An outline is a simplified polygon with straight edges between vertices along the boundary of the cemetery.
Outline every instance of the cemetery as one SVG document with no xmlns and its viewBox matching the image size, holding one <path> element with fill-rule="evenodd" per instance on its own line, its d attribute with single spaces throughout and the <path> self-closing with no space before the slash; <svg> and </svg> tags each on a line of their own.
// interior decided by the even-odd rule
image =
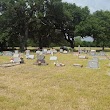
<svg viewBox="0 0 110 110">
<path fill-rule="evenodd" d="M 50 104 L 55 104 L 51 107 L 54 108 L 57 106 L 62 109 L 62 106 L 64 110 L 68 109 L 68 104 L 77 102 L 77 100 L 81 100 L 85 101 L 86 104 L 82 104 L 84 102 L 81 102 L 81 104 L 86 106 L 93 105 L 95 110 L 96 109 L 101 109 L 101 108 L 105 109 L 109 107 L 109 96 L 110 91 L 109 87 L 110 77 L 110 61 L 109 59 L 103 60 L 99 59 L 104 55 L 102 53 L 100 56 L 100 52 L 96 52 L 97 55 L 94 56 L 89 53 L 85 54 L 86 53 L 80 53 L 80 55 L 76 56 L 77 52 L 69 52 L 66 54 L 61 53 L 60 50 L 56 52 L 58 53 L 50 54 L 43 51 L 38 53 L 29 51 L 29 55 L 34 55 L 34 60 L 33 58 L 29 60 L 26 56 L 26 52 L 22 53 L 16 51 L 12 52 L 13 56 L 10 56 L 10 52 L 1 56 L 0 57 L 0 103 L 2 108 L 6 108 L 8 110 L 18 109 L 22 110 L 27 109 L 34 110 L 35 108 L 39 109 L 39 107 L 44 109 L 45 110 L 45 108 L 51 108 L 47 105 Z M 19 59 L 21 55 L 24 61 L 24 64 L 20 63 Z M 14 63 L 10 62 L 10 58 L 17 58 Z M 87 56 L 87 58 L 85 59 L 79 58 L 78 56 Z M 102 105 L 103 101 L 105 101 L 108 105 Z M 109 56 L 110 56 L 110 52 L 104 52 Z M 79 107 L 81 105 L 77 104 L 75 106 Z M 104 95 L 101 98 L 100 95 Z M 72 100 L 70 98 L 74 97 Z M 96 105 L 98 104 L 99 106 Z"/>
<path fill-rule="evenodd" d="M 93 1 L 87 0 L 84 1 L 80 0 L 0 0 L 0 110 L 110 110 L 110 7 L 110 1 L 94 0 Z"/>
</svg>

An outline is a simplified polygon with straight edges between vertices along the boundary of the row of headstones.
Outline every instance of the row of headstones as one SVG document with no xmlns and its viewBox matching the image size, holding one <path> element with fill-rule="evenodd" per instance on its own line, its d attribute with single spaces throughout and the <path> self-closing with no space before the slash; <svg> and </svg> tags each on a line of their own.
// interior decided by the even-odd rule
<svg viewBox="0 0 110 110">
<path fill-rule="evenodd" d="M 44 54 L 52 54 L 57 53 L 57 50 L 55 49 L 41 49 L 43 50 L 38 50 L 37 49 L 36 54 L 39 54 L 41 52 Z"/>
<path fill-rule="evenodd" d="M 99 51 L 101 52 L 97 53 L 96 50 L 91 50 L 90 53 L 91 56 L 105 56 L 107 54 L 103 51 Z"/>
<path fill-rule="evenodd" d="M 88 53 L 92 56 L 105 56 L 106 55 L 104 51 L 100 51 L 98 54 L 96 51 L 97 50 L 91 50 L 91 47 L 90 50 L 85 50 L 87 49 L 82 50 L 80 47 L 80 44 L 78 47 L 78 53 L 81 53 L 79 54 L 84 53 Z"/>
<path fill-rule="evenodd" d="M 99 68 L 99 62 L 97 57 L 93 57 L 93 59 L 88 62 L 88 67 L 91 68 Z M 17 63 L 21 61 L 20 55 L 18 50 L 15 50 L 15 53 L 13 55 L 13 61 Z M 33 60 L 34 56 L 35 55 L 30 55 L 30 50 L 26 50 L 26 58 L 32 58 Z M 57 60 L 57 57 L 55 56 L 50 56 L 50 60 Z M 10 52 L 6 52 L 6 55 L 12 55 L 13 54 L 9 51 Z M 38 58 L 38 59 L 42 58 L 42 56 Z M 80 57 L 82 58 L 81 55 Z M 10 54 L 10 53 L 11 53 L 12 54 Z M 83 58 L 84 58 L 84 57 L 83 56 Z"/>
<path fill-rule="evenodd" d="M 53 49 L 47 50 L 48 49 L 44 49 L 41 51 L 36 51 L 36 53 L 42 52 L 44 54 L 53 54 L 59 52 L 57 50 Z M 61 53 L 67 54 L 68 52 L 68 51 L 61 49 L 59 51 Z"/>
<path fill-rule="evenodd" d="M 13 56 L 14 54 L 18 54 L 20 52 L 17 50 L 13 51 L 15 52 L 9 51 L 3 51 L 2 55 L 7 56 Z"/>
<path fill-rule="evenodd" d="M 7 56 L 11 56 L 12 57 L 10 61 L 12 63 L 23 63 L 24 62 L 22 57 L 21 56 L 21 55 L 18 50 L 13 51 L 15 52 L 9 51 L 3 51 L 2 55 Z"/>
<path fill-rule="evenodd" d="M 99 68 L 99 62 L 98 57 L 94 56 L 93 59 L 88 61 L 88 66 L 86 67 L 92 68 L 96 68 L 94 69 Z M 43 55 L 38 55 L 37 60 L 42 60 L 40 61 L 44 60 L 44 55 L 42 54 Z M 51 55 L 50 60 L 55 61 L 57 61 L 57 57 L 56 56 L 52 56 Z M 74 66 L 78 66 L 82 67 L 82 65 L 78 64 L 74 64 Z M 84 57 L 83 56 L 83 58 L 84 58 Z"/>
</svg>

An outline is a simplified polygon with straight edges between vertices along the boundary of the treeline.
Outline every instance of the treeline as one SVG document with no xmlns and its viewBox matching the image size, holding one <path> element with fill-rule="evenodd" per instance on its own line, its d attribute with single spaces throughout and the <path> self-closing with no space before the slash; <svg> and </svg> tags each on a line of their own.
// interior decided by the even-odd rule
<svg viewBox="0 0 110 110">
<path fill-rule="evenodd" d="M 95 46 L 99 45 L 103 47 L 103 50 L 105 46 L 109 46 L 110 34 L 110 11 L 102 11 L 102 10 L 94 12 L 95 13 L 91 14 L 88 7 L 81 8 L 81 7 L 75 5 L 77 4 L 64 3 L 60 0 L 1 0 L 0 3 L 0 49 L 3 50 L 3 49 L 8 47 L 12 47 L 12 50 L 15 46 L 19 46 L 21 51 L 24 51 L 27 47 L 28 46 L 37 46 L 41 48 L 44 47 L 67 45 L 73 48 L 76 46 L 75 39 L 76 36 L 80 36 L 83 37 L 87 36 L 91 36 L 94 38 Z"/>
</svg>

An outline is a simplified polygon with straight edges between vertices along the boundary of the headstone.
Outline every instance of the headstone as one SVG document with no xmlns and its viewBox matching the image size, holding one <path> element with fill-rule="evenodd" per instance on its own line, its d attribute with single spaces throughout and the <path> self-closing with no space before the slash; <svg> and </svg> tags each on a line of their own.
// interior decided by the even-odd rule
<svg viewBox="0 0 110 110">
<path fill-rule="evenodd" d="M 99 63 L 96 61 L 91 60 L 91 61 L 88 62 L 88 67 L 90 68 L 94 68 L 95 69 L 99 68 Z"/>
<path fill-rule="evenodd" d="M 52 53 L 57 53 L 57 50 L 55 49 L 51 50 L 54 52 Z"/>
<path fill-rule="evenodd" d="M 30 50 L 26 50 L 26 55 L 30 55 Z"/>
<path fill-rule="evenodd" d="M 34 55 L 29 55 L 25 57 L 28 59 L 34 59 Z"/>
<path fill-rule="evenodd" d="M 51 55 L 50 60 L 57 60 L 57 57 L 56 56 L 52 56 Z"/>
<path fill-rule="evenodd" d="M 91 56 L 95 56 L 96 54 L 96 50 L 91 50 L 90 53 Z"/>
<path fill-rule="evenodd" d="M 13 54 L 14 59 L 16 57 L 20 57 L 20 55 L 18 54 Z"/>
<path fill-rule="evenodd" d="M 3 55 L 8 56 L 13 56 L 13 53 L 10 51 L 3 51 Z"/>
<path fill-rule="evenodd" d="M 41 51 L 37 50 L 39 51 L 36 51 L 36 54 L 40 54 Z"/>
<path fill-rule="evenodd" d="M 53 57 L 54 53 L 52 49 L 51 48 L 50 53 Z"/>
<path fill-rule="evenodd" d="M 95 61 L 99 62 L 98 61 L 98 57 L 96 57 L 94 56 L 92 60 Z"/>
<path fill-rule="evenodd" d="M 47 54 L 51 54 L 51 50 L 49 50 L 48 49 Z"/>
<path fill-rule="evenodd" d="M 78 45 L 78 53 L 80 53 L 80 45 Z"/>
<path fill-rule="evenodd" d="M 106 55 L 104 51 L 100 51 L 100 56 L 105 56 Z"/>
<path fill-rule="evenodd" d="M 87 59 L 87 57 L 85 56 L 79 56 L 79 59 Z"/>
<path fill-rule="evenodd" d="M 38 65 L 48 65 L 48 63 L 46 63 L 44 59 L 45 59 L 45 56 L 42 54 L 38 54 L 37 57 L 37 61 L 33 64 Z"/>
<path fill-rule="evenodd" d="M 66 65 L 62 63 L 59 63 L 57 60 L 57 62 L 54 62 L 54 65 L 58 67 L 61 67 Z"/>
<path fill-rule="evenodd" d="M 83 65 L 79 64 L 73 64 L 73 66 L 78 67 L 83 67 Z"/>
<path fill-rule="evenodd" d="M 46 57 L 44 55 L 37 55 L 37 60 L 42 60 Z"/>
<path fill-rule="evenodd" d="M 62 52 L 65 54 L 69 53 L 65 50 Z"/>
<path fill-rule="evenodd" d="M 20 52 L 17 50 L 15 50 L 15 54 L 18 54 Z"/>
<path fill-rule="evenodd" d="M 13 60 L 14 63 L 20 63 L 21 61 L 20 57 L 14 57 Z"/>
<path fill-rule="evenodd" d="M 26 58 L 29 59 L 34 59 L 34 55 L 30 55 L 30 50 L 26 50 Z"/>
<path fill-rule="evenodd" d="M 63 53 L 63 49 L 60 49 L 60 53 Z"/>
<path fill-rule="evenodd" d="M 47 54 L 47 49 L 43 49 L 43 54 Z"/>
</svg>

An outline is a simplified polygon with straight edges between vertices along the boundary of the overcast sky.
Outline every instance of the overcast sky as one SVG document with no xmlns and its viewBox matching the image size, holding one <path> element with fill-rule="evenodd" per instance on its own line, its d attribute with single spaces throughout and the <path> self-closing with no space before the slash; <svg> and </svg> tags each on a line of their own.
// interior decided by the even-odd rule
<svg viewBox="0 0 110 110">
<path fill-rule="evenodd" d="M 63 2 L 74 3 L 78 6 L 85 7 L 83 6 L 88 6 L 91 12 L 95 12 L 97 10 L 109 10 L 110 12 L 110 0 L 62 0 Z"/>
</svg>

